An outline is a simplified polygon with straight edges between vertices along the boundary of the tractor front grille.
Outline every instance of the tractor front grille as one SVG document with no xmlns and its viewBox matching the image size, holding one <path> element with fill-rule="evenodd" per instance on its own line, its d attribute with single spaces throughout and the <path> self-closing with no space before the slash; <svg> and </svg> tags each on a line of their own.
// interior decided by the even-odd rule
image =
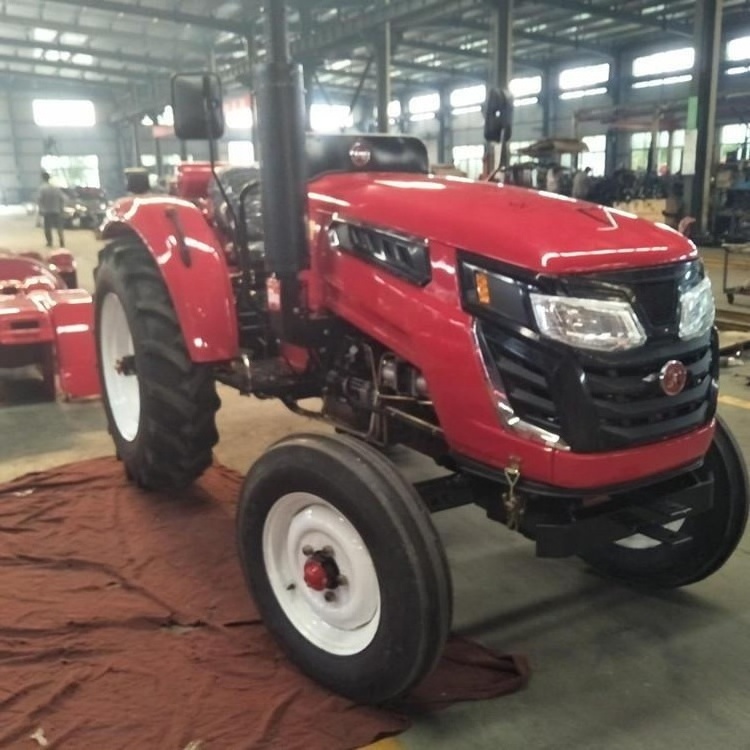
<svg viewBox="0 0 750 750">
<path fill-rule="evenodd" d="M 576 452 L 598 452 L 631 447 L 679 435 L 709 422 L 716 411 L 716 381 L 718 374 L 718 341 L 713 333 L 691 343 L 678 340 L 648 342 L 636 351 L 603 355 L 592 354 L 529 336 L 495 322 L 479 321 L 479 330 L 488 364 L 496 369 L 511 405 L 517 415 L 525 421 L 556 433 Z M 684 390 L 678 396 L 667 396 L 660 387 L 659 372 L 666 362 L 673 359 L 680 360 L 688 369 L 688 378 Z"/>
</svg>

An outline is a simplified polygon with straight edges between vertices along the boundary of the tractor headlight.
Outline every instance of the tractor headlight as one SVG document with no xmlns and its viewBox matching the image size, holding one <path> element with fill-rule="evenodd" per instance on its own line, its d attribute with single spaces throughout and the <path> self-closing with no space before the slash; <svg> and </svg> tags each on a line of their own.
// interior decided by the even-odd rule
<svg viewBox="0 0 750 750">
<path fill-rule="evenodd" d="M 631 305 L 627 301 L 604 300 L 546 295 L 532 292 L 529 296 L 536 323 L 541 334 L 547 337 L 578 348 L 610 352 L 635 348 L 645 343 L 647 337 L 642 325 Z"/>
<path fill-rule="evenodd" d="M 715 315 L 715 306 L 711 283 L 708 278 L 704 278 L 701 282 L 681 296 L 679 334 L 680 338 L 684 340 L 695 338 L 704 334 L 713 326 Z"/>
</svg>

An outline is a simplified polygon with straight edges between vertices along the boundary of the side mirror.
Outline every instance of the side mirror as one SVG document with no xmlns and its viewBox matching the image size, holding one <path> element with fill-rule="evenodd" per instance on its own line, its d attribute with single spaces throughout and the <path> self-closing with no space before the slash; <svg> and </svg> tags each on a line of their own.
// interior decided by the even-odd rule
<svg viewBox="0 0 750 750">
<path fill-rule="evenodd" d="M 485 107 L 485 116 L 484 137 L 486 141 L 499 143 L 507 141 L 511 138 L 513 118 L 513 98 L 509 90 L 505 89 L 500 90 L 493 88 L 488 91 L 488 95 Z"/>
<path fill-rule="evenodd" d="M 216 140 L 223 135 L 225 125 L 224 121 L 222 87 L 220 78 L 214 73 L 180 73 L 172 77 L 172 101 L 175 135 L 182 140 Z"/>
</svg>

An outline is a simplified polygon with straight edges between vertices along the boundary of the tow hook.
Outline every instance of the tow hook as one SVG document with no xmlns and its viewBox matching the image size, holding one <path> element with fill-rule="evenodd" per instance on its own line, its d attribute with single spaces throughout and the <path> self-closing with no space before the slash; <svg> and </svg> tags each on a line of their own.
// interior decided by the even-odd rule
<svg viewBox="0 0 750 750">
<path fill-rule="evenodd" d="M 504 471 L 505 478 L 508 484 L 508 490 L 502 495 L 502 500 L 506 515 L 506 526 L 512 531 L 518 531 L 525 511 L 525 499 L 520 495 L 516 493 L 516 487 L 521 477 L 520 466 L 518 460 L 513 459 L 511 463 Z"/>
</svg>

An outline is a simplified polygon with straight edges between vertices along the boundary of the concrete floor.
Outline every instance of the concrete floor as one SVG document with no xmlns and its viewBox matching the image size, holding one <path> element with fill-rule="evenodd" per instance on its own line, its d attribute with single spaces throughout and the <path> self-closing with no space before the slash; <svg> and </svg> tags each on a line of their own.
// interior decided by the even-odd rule
<svg viewBox="0 0 750 750">
<path fill-rule="evenodd" d="M 451 562 L 456 599 L 454 629 L 501 651 L 523 652 L 529 656 L 534 674 L 527 691 L 495 701 L 465 704 L 423 719 L 395 743 L 411 750 L 496 750 L 500 748 L 532 750 L 682 750 L 714 748 L 745 750 L 750 747 L 750 682 L 746 666 L 750 663 L 750 542 L 747 538 L 724 569 L 707 581 L 683 591 L 649 596 L 597 578 L 577 560 L 549 561 L 535 559 L 531 544 L 485 519 L 480 509 L 462 508 L 435 517 Z M 72 404 L 25 404 L 0 407 L 0 480 L 81 458 L 112 454 L 99 402 Z M 222 440 L 216 451 L 219 460 L 243 473 L 269 442 L 292 431 L 324 428 L 294 416 L 275 403 L 244 399 L 222 388 L 223 407 L 218 418 Z M 722 371 L 722 411 L 748 456 L 750 452 L 750 391 L 747 386 L 750 365 Z M 0 244 L 17 249 L 41 249 L 41 230 L 34 230 L 32 218 L 0 218 Z M 67 245 L 78 256 L 82 282 L 89 287 L 97 244 L 88 232 L 70 232 Z M 718 256 L 709 253 L 709 269 L 719 278 Z"/>
</svg>

